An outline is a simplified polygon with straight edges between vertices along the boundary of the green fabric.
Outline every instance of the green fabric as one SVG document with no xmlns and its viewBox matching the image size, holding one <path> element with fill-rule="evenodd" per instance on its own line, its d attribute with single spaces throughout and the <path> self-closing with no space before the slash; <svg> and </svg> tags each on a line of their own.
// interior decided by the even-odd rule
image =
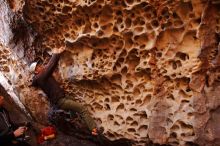
<svg viewBox="0 0 220 146">
<path fill-rule="evenodd" d="M 74 101 L 74 100 L 69 97 L 65 97 L 61 99 L 60 99 L 57 104 L 59 108 L 66 110 L 70 110 L 76 112 L 78 112 L 81 116 L 87 125 L 90 131 L 91 130 L 92 132 L 92 129 L 96 128 L 96 125 L 93 119 L 90 115 L 90 114 L 86 108 L 87 107 L 85 107 L 79 103 Z"/>
</svg>

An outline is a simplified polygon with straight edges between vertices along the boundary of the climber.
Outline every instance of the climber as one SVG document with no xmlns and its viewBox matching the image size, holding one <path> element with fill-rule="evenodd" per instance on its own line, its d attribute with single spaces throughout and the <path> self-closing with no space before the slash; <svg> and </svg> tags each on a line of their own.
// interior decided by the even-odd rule
<svg viewBox="0 0 220 146">
<path fill-rule="evenodd" d="M 29 144 L 24 141 L 22 137 L 23 137 L 25 132 L 27 131 L 27 127 L 23 126 L 18 126 L 10 120 L 10 118 L 8 112 L 3 106 L 4 101 L 4 97 L 2 96 L 0 96 L 0 145 L 3 146 L 30 146 Z"/>
<path fill-rule="evenodd" d="M 42 65 L 36 63 L 32 63 L 33 65 L 34 66 L 30 67 L 33 72 L 34 70 L 34 75 L 32 83 L 33 86 L 40 87 L 46 94 L 47 95 L 50 102 L 57 107 L 64 110 L 69 110 L 74 111 L 79 113 L 87 125 L 92 135 L 98 135 L 98 130 L 94 121 L 91 116 L 90 116 L 88 111 L 85 107 L 71 99 L 72 97 L 69 96 L 65 94 L 64 90 L 60 87 L 60 85 L 55 79 L 52 74 L 64 49 L 62 48 L 55 50 L 57 51 L 52 53 L 54 53 L 51 58 L 47 65 L 43 67 Z"/>
</svg>

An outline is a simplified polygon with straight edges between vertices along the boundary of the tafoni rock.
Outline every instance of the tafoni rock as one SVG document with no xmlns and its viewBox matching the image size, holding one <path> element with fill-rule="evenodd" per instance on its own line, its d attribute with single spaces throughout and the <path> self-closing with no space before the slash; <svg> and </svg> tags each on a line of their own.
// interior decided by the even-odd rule
<svg viewBox="0 0 220 146">
<path fill-rule="evenodd" d="M 54 76 L 61 83 L 65 91 L 87 107 L 98 125 L 104 128 L 104 134 L 109 140 L 126 139 L 134 141 L 134 146 L 144 146 L 150 143 L 177 146 L 191 146 L 195 145 L 206 146 L 220 145 L 220 72 L 220 42 L 220 0 L 214 0 L 25 0 L 0 0 L 0 83 L 24 112 L 41 124 L 46 124 L 48 121 L 47 117 L 50 106 L 45 95 L 41 90 L 30 86 L 32 75 L 29 69 L 30 64 L 35 61 L 47 63 L 53 50 L 63 47 L 67 48 L 61 58 L 56 72 Z"/>
</svg>

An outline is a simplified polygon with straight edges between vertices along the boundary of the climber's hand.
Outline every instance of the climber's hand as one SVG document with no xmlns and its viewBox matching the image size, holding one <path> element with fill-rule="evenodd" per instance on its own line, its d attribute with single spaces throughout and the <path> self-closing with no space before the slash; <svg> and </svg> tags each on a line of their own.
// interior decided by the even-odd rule
<svg viewBox="0 0 220 146">
<path fill-rule="evenodd" d="M 92 131 L 92 135 L 97 136 L 98 135 L 98 131 L 97 128 L 93 128 Z"/>
<path fill-rule="evenodd" d="M 57 48 L 52 51 L 54 54 L 61 54 L 63 51 L 64 53 L 65 47 L 59 47 L 61 48 Z"/>
<path fill-rule="evenodd" d="M 54 139 L 55 138 L 55 134 L 50 134 L 52 135 L 44 136 L 44 140 Z"/>
<path fill-rule="evenodd" d="M 18 137 L 24 134 L 24 133 L 27 129 L 27 127 L 19 127 L 18 129 L 14 131 L 14 136 L 17 137 Z"/>
<path fill-rule="evenodd" d="M 98 127 L 100 128 L 93 128 L 92 131 L 92 135 L 96 136 L 99 135 L 99 136 L 102 135 L 103 131 L 104 133 L 104 128 L 102 127 Z"/>
</svg>

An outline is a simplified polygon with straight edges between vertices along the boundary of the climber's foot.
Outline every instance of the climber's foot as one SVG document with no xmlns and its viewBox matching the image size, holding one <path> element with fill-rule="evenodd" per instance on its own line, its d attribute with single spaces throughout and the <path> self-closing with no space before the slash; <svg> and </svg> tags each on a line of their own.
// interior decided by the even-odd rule
<svg viewBox="0 0 220 146">
<path fill-rule="evenodd" d="M 96 136 L 102 134 L 104 130 L 101 126 L 98 130 L 98 128 L 93 128 L 92 131 L 92 135 Z"/>
</svg>

